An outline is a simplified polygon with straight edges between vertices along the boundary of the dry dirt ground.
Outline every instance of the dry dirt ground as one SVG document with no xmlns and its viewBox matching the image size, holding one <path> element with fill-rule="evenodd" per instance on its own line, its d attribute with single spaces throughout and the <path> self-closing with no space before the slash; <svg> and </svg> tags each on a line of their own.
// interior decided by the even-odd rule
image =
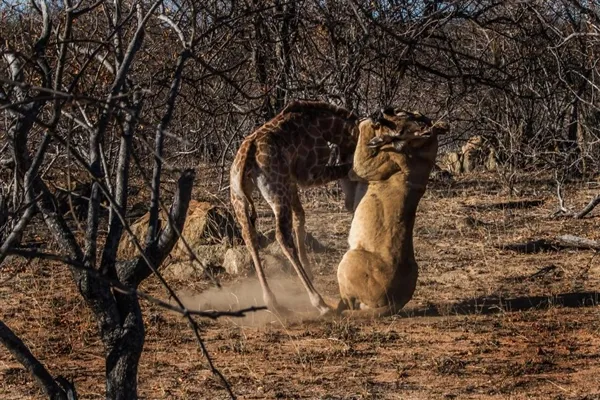
<svg viewBox="0 0 600 400">
<path fill-rule="evenodd" d="M 415 247 L 420 273 L 417 290 L 403 315 L 374 321 L 320 320 L 313 314 L 302 288 L 289 276 L 271 276 L 275 291 L 283 303 L 298 311 L 296 318 L 282 322 L 266 311 L 243 318 L 202 322 L 202 334 L 211 356 L 240 399 L 284 398 L 333 399 L 600 399 L 600 349 L 600 258 L 594 251 L 564 250 L 522 254 L 500 248 L 502 244 L 573 234 L 600 240 L 599 210 L 583 220 L 550 217 L 557 205 L 551 181 L 524 176 L 517 184 L 520 193 L 508 196 L 494 176 L 470 175 L 460 179 L 451 187 L 431 186 L 420 205 L 415 230 Z M 82 400 L 103 398 L 103 355 L 94 320 L 75 291 L 66 268 L 58 264 L 26 261 L 14 258 L 0 270 L 0 317 L 18 333 L 53 374 L 73 378 Z M 176 399 L 227 398 L 219 381 L 213 377 L 184 319 L 144 302 L 147 337 L 139 373 L 139 394 L 146 399 Z M 329 299 L 337 296 L 335 269 L 345 249 L 351 217 L 342 211 L 341 201 L 331 196 L 331 189 L 305 195 L 309 229 L 328 250 L 312 256 L 317 286 Z M 221 275 L 224 290 L 216 290 L 206 281 L 175 280 L 171 282 L 188 304 L 201 308 L 234 308 L 262 303 L 256 278 L 231 278 Z M 0 399 L 34 399 L 43 398 L 29 375 L 0 347 Z M 598 183 L 566 187 L 567 205 L 580 209 L 598 192 Z M 152 278 L 142 288 L 163 299 L 166 293 Z M 261 227 L 267 229 L 270 221 L 263 219 Z"/>
</svg>

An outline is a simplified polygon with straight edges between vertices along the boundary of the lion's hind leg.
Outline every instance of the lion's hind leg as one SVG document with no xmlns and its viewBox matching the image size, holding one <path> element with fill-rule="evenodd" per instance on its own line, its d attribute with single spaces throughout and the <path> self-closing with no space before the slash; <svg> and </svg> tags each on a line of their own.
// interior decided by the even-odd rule
<svg viewBox="0 0 600 400">
<path fill-rule="evenodd" d="M 345 253 L 338 267 L 337 275 L 339 286 L 341 299 L 345 302 L 348 308 L 358 308 L 359 304 L 363 303 L 372 307 L 377 307 L 386 303 L 387 279 L 387 274 L 381 272 L 385 269 L 385 263 L 377 254 L 361 249 L 351 249 Z"/>
</svg>

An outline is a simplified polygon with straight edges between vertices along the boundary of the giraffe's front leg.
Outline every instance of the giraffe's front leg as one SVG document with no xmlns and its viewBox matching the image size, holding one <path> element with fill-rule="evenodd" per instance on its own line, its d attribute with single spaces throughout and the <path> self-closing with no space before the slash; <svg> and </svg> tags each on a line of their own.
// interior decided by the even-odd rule
<svg viewBox="0 0 600 400">
<path fill-rule="evenodd" d="M 345 196 L 345 208 L 352 213 L 353 209 L 354 203 L 355 184 L 351 182 L 348 176 L 352 169 L 352 163 L 346 163 L 346 164 L 327 166 L 321 166 L 312 168 L 308 174 L 304 177 L 299 182 L 303 187 L 320 186 L 327 183 L 339 180 L 342 186 L 342 190 Z"/>
<path fill-rule="evenodd" d="M 281 182 L 276 183 L 261 178 L 259 181 L 259 189 L 271 207 L 275 215 L 276 225 L 276 239 L 286 257 L 290 262 L 301 280 L 308 294 L 312 305 L 318 309 L 322 314 L 329 311 L 330 309 L 316 290 L 302 265 L 294 240 L 293 230 L 293 205 L 296 189 L 293 184 Z"/>
<path fill-rule="evenodd" d="M 284 253 L 292 265 L 304 286 L 309 296 L 310 301 L 313 306 L 318 309 L 321 315 L 331 312 L 331 308 L 326 304 L 321 296 L 314 287 L 312 282 L 305 270 L 298 256 L 298 252 L 295 246 L 291 231 L 292 219 L 292 212 L 291 205 L 285 204 L 275 208 L 276 228 L 276 237 Z"/>
<path fill-rule="evenodd" d="M 346 163 L 346 164 L 327 166 L 319 166 L 311 168 L 299 182 L 303 187 L 320 186 L 327 183 L 346 178 L 353 167 L 351 163 Z"/>
<path fill-rule="evenodd" d="M 312 280 L 313 278 L 312 270 L 309 259 L 307 254 L 306 243 L 305 218 L 305 213 L 301 203 L 296 189 L 294 192 L 294 196 L 292 200 L 293 218 L 293 225 L 296 242 L 296 246 L 298 250 L 300 261 L 309 279 Z"/>
</svg>

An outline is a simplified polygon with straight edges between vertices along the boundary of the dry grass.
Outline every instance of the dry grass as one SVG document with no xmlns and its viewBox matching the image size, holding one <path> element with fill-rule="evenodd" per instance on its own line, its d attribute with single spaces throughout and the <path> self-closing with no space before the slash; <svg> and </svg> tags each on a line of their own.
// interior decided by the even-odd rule
<svg viewBox="0 0 600 400">
<path fill-rule="evenodd" d="M 542 179 L 519 182 L 520 197 L 509 198 L 492 176 L 468 176 L 449 189 L 431 187 L 421 203 L 415 230 L 416 255 L 421 270 L 416 293 L 402 316 L 367 322 L 317 319 L 307 305 L 306 297 L 294 278 L 273 277 L 275 292 L 289 305 L 297 304 L 298 318 L 283 323 L 267 312 L 240 320 L 205 322 L 203 335 L 216 362 L 240 398 L 403 399 L 587 399 L 600 398 L 600 392 L 596 383 L 600 368 L 600 309 L 596 306 L 582 307 L 598 300 L 600 277 L 599 256 L 590 251 L 569 251 L 522 254 L 497 249 L 497 245 L 570 233 L 600 240 L 597 211 L 585 220 L 555 219 L 550 217 L 556 206 L 552 187 Z M 0 281 L 13 277 L 0 286 L 1 318 L 18 333 L 54 374 L 74 379 L 82 399 L 103 398 L 103 357 L 95 323 L 76 291 L 64 266 L 50 263 L 27 263 L 13 258 L 0 272 Z M 210 373 L 183 319 L 144 303 L 148 337 L 140 365 L 140 396 L 149 399 L 169 399 L 224 398 L 224 392 Z M 318 289 L 333 299 L 337 295 L 335 268 L 344 251 L 351 217 L 343 212 L 334 186 L 304 195 L 309 229 L 329 250 L 312 256 Z M 222 277 L 226 287 L 222 293 L 210 288 L 207 282 L 172 281 L 174 285 L 191 305 L 223 307 L 260 304 L 261 297 L 255 281 Z M 4 399 L 42 398 L 31 379 L 5 351 L 0 349 L 0 397 Z M 581 209 L 598 190 L 582 185 L 567 188 L 568 203 Z M 543 200 L 539 205 L 526 208 L 506 208 L 506 201 Z M 164 293 L 152 278 L 143 285 L 144 289 L 163 298 Z M 262 218 L 261 228 L 271 228 L 271 220 Z"/>
</svg>

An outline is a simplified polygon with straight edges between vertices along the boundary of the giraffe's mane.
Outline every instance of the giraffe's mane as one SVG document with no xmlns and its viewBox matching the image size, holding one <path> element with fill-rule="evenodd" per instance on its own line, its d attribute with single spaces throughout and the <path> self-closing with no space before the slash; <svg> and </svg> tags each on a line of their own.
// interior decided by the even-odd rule
<svg viewBox="0 0 600 400">
<path fill-rule="evenodd" d="M 345 119 L 354 120 L 358 120 L 358 116 L 353 112 L 341 107 L 336 106 L 325 102 L 319 101 L 295 100 L 286 105 L 286 107 L 282 110 L 280 114 L 293 113 L 316 112 L 325 112 L 333 114 Z"/>
</svg>

